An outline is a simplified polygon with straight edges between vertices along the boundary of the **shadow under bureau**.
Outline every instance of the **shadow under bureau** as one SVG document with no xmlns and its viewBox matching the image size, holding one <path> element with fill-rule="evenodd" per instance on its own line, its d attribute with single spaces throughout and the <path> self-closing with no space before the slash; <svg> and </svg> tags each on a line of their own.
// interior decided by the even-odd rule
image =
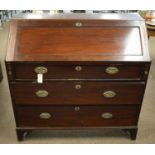
<svg viewBox="0 0 155 155">
<path fill-rule="evenodd" d="M 11 22 L 6 59 L 6 67 L 16 123 L 16 128 L 18 140 L 22 140 L 25 133 L 34 130 L 43 129 L 100 128 L 119 128 L 129 132 L 132 139 L 136 139 L 138 125 L 138 121 L 141 108 L 150 66 L 150 61 L 147 44 L 147 35 L 144 21 L 137 15 L 127 14 L 129 15 L 99 14 L 61 14 L 49 15 L 29 14 L 14 18 Z"/>
</svg>

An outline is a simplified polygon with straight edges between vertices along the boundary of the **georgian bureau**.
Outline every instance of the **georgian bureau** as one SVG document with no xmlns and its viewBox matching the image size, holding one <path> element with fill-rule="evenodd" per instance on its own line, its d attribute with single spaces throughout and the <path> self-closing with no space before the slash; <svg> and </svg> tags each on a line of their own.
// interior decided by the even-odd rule
<svg viewBox="0 0 155 155">
<path fill-rule="evenodd" d="M 144 21 L 137 15 L 91 14 L 63 14 L 49 15 L 29 14 L 14 18 L 11 22 L 6 61 L 6 67 L 14 112 L 17 128 L 16 128 L 18 140 L 22 140 L 25 133 L 35 129 L 55 129 L 88 128 L 119 128 L 129 132 L 132 140 L 136 138 L 138 121 L 150 66 L 150 61 L 147 44 L 147 35 Z"/>
</svg>

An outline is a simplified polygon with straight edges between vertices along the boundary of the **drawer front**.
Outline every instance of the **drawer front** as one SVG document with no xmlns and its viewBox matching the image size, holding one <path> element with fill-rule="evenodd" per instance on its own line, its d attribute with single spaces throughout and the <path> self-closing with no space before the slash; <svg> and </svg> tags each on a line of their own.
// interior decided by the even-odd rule
<svg viewBox="0 0 155 155">
<path fill-rule="evenodd" d="M 79 104 L 141 104 L 143 96 L 145 86 L 142 82 L 141 84 L 137 83 L 122 83 L 116 82 L 118 83 L 110 82 L 70 82 L 72 81 L 64 82 L 60 82 L 56 81 L 58 82 L 52 82 L 41 84 L 23 83 L 19 83 L 11 84 L 11 90 L 14 102 L 17 104 L 61 104 L 74 104 L 72 105 Z"/>
<path fill-rule="evenodd" d="M 30 65 L 22 64 L 20 65 L 16 65 L 14 72 L 15 73 L 14 77 L 16 80 L 27 79 L 33 80 L 37 78 L 37 74 L 40 73 L 44 72 L 44 79 L 90 79 L 119 79 L 125 79 L 140 80 L 143 72 L 143 68 L 142 65 L 102 65 L 104 66 L 98 65 L 95 66 L 91 65 L 63 65 L 55 66 L 43 64 L 37 65 L 34 64 Z"/>
<path fill-rule="evenodd" d="M 137 125 L 138 116 L 139 111 L 139 107 L 138 105 L 134 106 L 130 105 L 118 106 L 111 105 L 113 106 L 36 106 L 17 106 L 16 109 L 17 125 L 21 127 L 88 127 L 98 127 L 96 126 L 102 127 L 107 126 L 105 127 L 112 126 L 132 126 Z"/>
</svg>

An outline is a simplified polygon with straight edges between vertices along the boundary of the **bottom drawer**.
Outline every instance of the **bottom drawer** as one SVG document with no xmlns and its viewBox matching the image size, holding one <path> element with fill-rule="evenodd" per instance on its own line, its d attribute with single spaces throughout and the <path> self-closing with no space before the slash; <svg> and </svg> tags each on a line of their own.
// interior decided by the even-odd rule
<svg viewBox="0 0 155 155">
<path fill-rule="evenodd" d="M 116 105 L 106 105 L 102 106 L 16 106 L 16 114 L 17 126 L 22 127 L 103 127 L 122 126 L 133 126 L 137 125 L 138 115 L 139 115 L 140 107 L 137 105 Z"/>
</svg>

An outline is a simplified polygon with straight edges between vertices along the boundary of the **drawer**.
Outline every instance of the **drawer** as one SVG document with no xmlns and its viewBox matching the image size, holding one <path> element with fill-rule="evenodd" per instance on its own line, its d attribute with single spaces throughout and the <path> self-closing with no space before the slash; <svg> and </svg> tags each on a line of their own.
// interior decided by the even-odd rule
<svg viewBox="0 0 155 155">
<path fill-rule="evenodd" d="M 14 103 L 19 104 L 37 104 L 35 105 L 44 104 L 68 104 L 72 105 L 77 104 L 141 104 L 143 96 L 145 85 L 144 83 L 122 82 L 97 82 L 83 81 L 79 82 L 65 81 L 67 82 L 61 81 L 53 82 L 47 82 L 43 84 L 35 84 L 27 82 L 28 83 L 15 83 L 10 85 L 11 87 L 11 91 Z"/>
<path fill-rule="evenodd" d="M 104 106 L 16 106 L 16 113 L 17 125 L 21 127 L 102 127 L 107 126 L 105 127 L 112 126 L 133 126 L 137 125 L 137 123 L 139 112 L 140 109 L 138 105 L 135 106 L 131 105 L 120 105 L 118 106 L 114 105 L 106 106 L 108 105 Z"/>
<path fill-rule="evenodd" d="M 113 65 L 110 64 L 104 65 L 57 65 L 58 66 L 47 64 L 20 64 L 19 66 L 19 64 L 15 66 L 14 71 L 14 78 L 17 80 L 35 80 L 37 77 L 37 73 L 42 73 L 44 74 L 44 78 L 45 80 L 54 79 L 104 79 L 111 80 L 109 79 L 126 80 L 130 79 L 133 80 L 139 80 L 142 78 L 143 72 L 143 66 L 138 64 L 126 65 L 117 64 Z"/>
</svg>

